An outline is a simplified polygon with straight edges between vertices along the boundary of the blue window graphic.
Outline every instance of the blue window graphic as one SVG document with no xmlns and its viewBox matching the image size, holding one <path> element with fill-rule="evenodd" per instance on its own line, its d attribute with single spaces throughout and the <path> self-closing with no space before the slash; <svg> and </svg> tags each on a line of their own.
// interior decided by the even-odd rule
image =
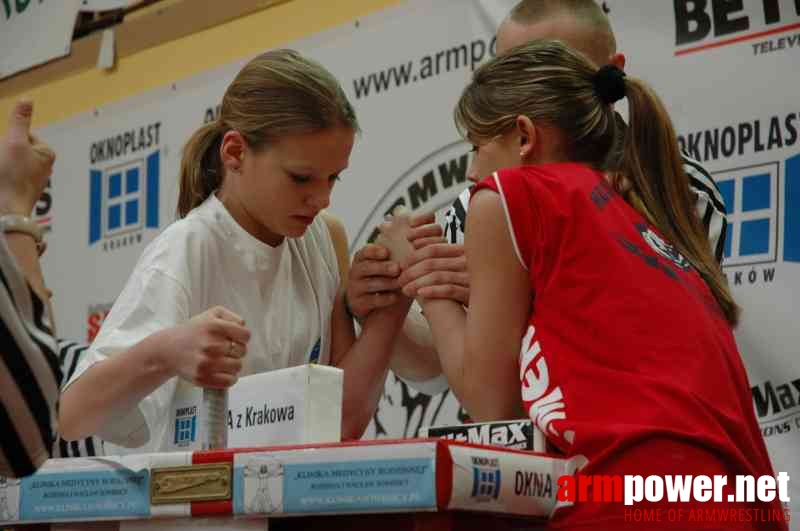
<svg viewBox="0 0 800 531">
<path fill-rule="evenodd" d="M 500 493 L 501 481 L 501 473 L 499 469 L 495 468 L 491 468 L 473 467 L 473 487 L 471 496 L 474 498 L 487 500 L 490 499 L 497 499 Z"/>
<path fill-rule="evenodd" d="M 790 158 L 786 161 L 785 194 L 784 202 L 783 247 L 783 259 L 788 262 L 800 262 L 800 153 Z"/>
<path fill-rule="evenodd" d="M 177 445 L 186 445 L 196 440 L 196 415 L 192 415 L 191 417 L 187 417 L 177 418 L 175 422 L 175 428 L 174 443 Z"/>
<path fill-rule="evenodd" d="M 148 228 L 158 228 L 160 154 L 157 150 L 146 158 L 128 163 L 105 170 L 90 170 L 90 216 L 89 239 L 90 245 L 103 238 L 112 237 L 120 233 L 140 229 L 143 225 Z"/>
<path fill-rule="evenodd" d="M 106 201 L 108 217 L 107 222 L 107 232 L 112 233 L 121 229 L 134 229 L 139 228 L 140 222 L 139 208 L 141 195 L 138 183 L 139 179 L 140 169 L 138 165 L 114 172 L 108 176 L 109 184 L 109 191 Z M 125 191 L 123 194 L 123 182 Z"/>
<path fill-rule="evenodd" d="M 721 172 L 716 175 L 717 182 L 728 209 L 728 222 L 724 252 L 724 265 L 744 265 L 762 262 L 773 262 L 781 258 L 787 262 L 800 262 L 800 154 L 785 160 L 783 179 L 780 174 L 781 163 L 774 163 L 761 166 Z"/>
<path fill-rule="evenodd" d="M 719 180 L 718 184 L 728 210 L 728 222 L 724 252 L 724 257 L 729 264 L 746 263 L 764 260 L 774 260 L 776 256 L 775 236 L 777 228 L 777 174 L 772 166 L 758 171 L 741 172 L 733 177 Z"/>
</svg>

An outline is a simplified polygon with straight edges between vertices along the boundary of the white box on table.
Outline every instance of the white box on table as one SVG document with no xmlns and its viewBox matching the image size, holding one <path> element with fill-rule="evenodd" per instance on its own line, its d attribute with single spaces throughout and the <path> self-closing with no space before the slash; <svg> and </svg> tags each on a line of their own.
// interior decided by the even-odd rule
<svg viewBox="0 0 800 531">
<path fill-rule="evenodd" d="M 228 407 L 228 448 L 235 448 L 318 442 L 338 442 L 341 436 L 341 411 L 343 387 L 343 371 L 339 368 L 310 364 L 250 375 L 242 378 L 229 390 Z M 169 450 L 189 451 L 201 449 L 203 422 L 203 394 L 202 389 L 180 381 L 178 388 L 174 410 L 170 412 Z"/>
</svg>

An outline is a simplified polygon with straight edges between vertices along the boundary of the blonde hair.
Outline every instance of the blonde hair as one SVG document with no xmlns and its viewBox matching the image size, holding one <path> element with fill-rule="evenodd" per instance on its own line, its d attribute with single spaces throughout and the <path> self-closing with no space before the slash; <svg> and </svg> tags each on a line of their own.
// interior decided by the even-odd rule
<svg viewBox="0 0 800 531">
<path fill-rule="evenodd" d="M 261 149 L 285 135 L 305 134 L 340 126 L 358 131 L 358 124 L 354 110 L 337 80 L 324 67 L 292 50 L 282 49 L 266 52 L 253 59 L 241 70 L 225 92 L 217 119 L 199 128 L 188 141 L 183 151 L 180 174 L 180 188 L 177 212 L 179 217 L 183 217 L 200 204 L 222 184 L 224 169 L 220 156 L 220 147 L 223 136 L 229 130 L 238 130 L 253 150 Z"/>
<path fill-rule="evenodd" d="M 473 141 L 488 140 L 514 129 L 517 116 L 524 115 L 536 122 L 556 127 L 564 136 L 563 156 L 567 160 L 584 163 L 602 171 L 611 157 L 618 128 L 615 111 L 598 96 L 594 84 L 598 70 L 588 59 L 557 41 L 536 41 L 516 48 L 475 70 L 471 83 L 465 88 L 454 112 L 457 128 Z M 728 322 L 734 326 L 738 321 L 739 309 L 731 294 L 720 266 L 714 257 L 705 231 L 696 213 L 688 179 L 684 172 L 675 132 L 668 114 L 657 95 L 642 81 L 628 77 L 623 81 L 629 109 L 629 125 L 623 141 L 622 152 L 611 176 L 615 189 L 656 227 L 694 267 L 706 282 Z"/>
</svg>

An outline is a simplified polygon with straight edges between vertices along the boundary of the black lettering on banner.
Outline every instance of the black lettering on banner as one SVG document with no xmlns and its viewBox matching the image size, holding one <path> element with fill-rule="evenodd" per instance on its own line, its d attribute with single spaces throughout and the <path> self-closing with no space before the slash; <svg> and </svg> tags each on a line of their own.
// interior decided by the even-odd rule
<svg viewBox="0 0 800 531">
<path fill-rule="evenodd" d="M 744 151 L 744 147 L 753 137 L 753 127 L 749 122 L 739 123 L 738 129 L 739 133 L 739 145 L 738 154 L 743 155 Z"/>
<path fill-rule="evenodd" d="M 769 437 L 775 435 L 782 435 L 791 431 L 791 425 L 789 421 L 785 421 L 776 424 L 768 425 L 762 428 L 762 435 L 765 437 Z"/>
<path fill-rule="evenodd" d="M 420 79 L 426 79 L 433 76 L 433 70 L 432 61 L 430 56 L 426 56 L 421 59 Z"/>
<path fill-rule="evenodd" d="M 538 497 L 543 498 L 548 497 L 552 497 L 553 493 L 552 488 L 552 478 L 549 474 L 524 471 L 516 471 L 515 476 L 515 494 L 519 496 Z"/>
<path fill-rule="evenodd" d="M 719 129 L 715 129 L 712 131 L 705 131 L 704 139 L 705 141 L 705 156 L 703 160 L 707 160 L 710 158 L 716 159 L 719 158 Z"/>
<path fill-rule="evenodd" d="M 765 20 L 766 24 L 772 24 L 780 21 L 780 9 L 778 4 L 778 0 L 763 0 Z"/>
<path fill-rule="evenodd" d="M 706 12 L 707 0 L 674 0 L 674 7 L 676 26 L 676 45 L 680 46 L 686 44 L 699 41 L 705 38 L 711 32 L 711 19 Z"/>
<path fill-rule="evenodd" d="M 734 153 L 736 144 L 736 134 L 734 128 L 730 126 L 728 126 L 723 129 L 722 134 L 722 152 L 724 157 L 730 157 Z"/>
<path fill-rule="evenodd" d="M 751 388 L 754 404 L 758 417 L 761 418 L 771 415 L 776 415 L 787 409 L 791 409 L 800 405 L 800 378 L 774 387 L 771 381 L 767 381 L 763 384 L 763 388 L 757 385 Z"/>
<path fill-rule="evenodd" d="M 430 171 L 422 176 L 422 186 L 417 182 L 413 183 L 408 189 L 409 196 L 412 210 L 416 210 L 422 204 L 428 201 L 430 197 L 438 193 L 434 172 Z"/>
<path fill-rule="evenodd" d="M 468 153 L 458 158 L 452 159 L 446 163 L 442 163 L 438 165 L 439 174 L 443 187 L 447 189 L 458 183 L 459 184 L 465 182 L 468 165 Z"/>
<path fill-rule="evenodd" d="M 760 130 L 761 123 L 759 119 L 754 122 L 754 147 L 756 152 L 760 152 L 764 151 L 765 147 L 762 141 Z M 742 153 L 744 149 L 740 146 L 739 152 Z"/>
<path fill-rule="evenodd" d="M 356 99 L 368 97 L 372 93 L 377 94 L 388 91 L 393 88 L 398 88 L 449 72 L 469 67 L 473 71 L 486 58 L 487 54 L 492 57 L 496 54 L 496 37 L 487 42 L 485 39 L 476 39 L 459 44 L 451 45 L 445 49 L 424 55 L 417 61 L 419 68 L 415 74 L 415 61 L 411 60 L 383 68 L 376 71 L 355 77 L 352 81 Z M 206 110 L 206 120 L 211 121 L 210 113 Z"/>
<path fill-rule="evenodd" d="M 785 409 L 790 409 L 798 405 L 798 398 L 796 398 L 794 393 L 789 384 L 784 384 L 777 387 L 778 393 L 778 398 L 782 407 Z"/>
<path fill-rule="evenodd" d="M 100 141 L 95 142 L 90 145 L 90 150 L 89 157 L 92 164 L 102 163 L 118 157 L 122 157 L 142 150 L 151 148 L 159 144 L 160 140 L 160 130 L 161 122 L 156 122 L 151 124 L 117 134 Z"/>
<path fill-rule="evenodd" d="M 793 113 L 787 116 L 785 122 L 786 129 L 789 134 L 785 141 L 785 146 L 790 146 L 794 145 L 798 138 L 798 133 L 796 128 L 793 122 L 797 120 L 797 114 Z"/>
<path fill-rule="evenodd" d="M 751 21 L 748 16 L 743 13 L 745 4 L 744 0 L 701 0 L 673 0 L 676 28 L 676 45 L 679 46 L 700 41 L 706 38 L 713 32 L 715 37 L 722 37 L 751 30 Z M 763 20 L 767 26 L 782 22 L 782 17 L 780 0 L 762 0 L 752 4 L 761 4 L 763 11 Z M 794 0 L 795 15 L 800 15 L 800 0 Z"/>
<path fill-rule="evenodd" d="M 744 9 L 743 0 L 712 0 L 712 8 L 714 19 L 714 23 L 715 37 L 723 36 L 747 30 L 750 27 L 748 18 L 744 15 L 737 18 L 733 18 L 734 14 L 740 12 Z"/>
<path fill-rule="evenodd" d="M 477 40 L 472 41 L 470 48 L 470 69 L 474 71 L 477 65 L 481 62 L 485 55 L 486 51 L 486 45 L 484 41 L 479 39 L 475 39 Z"/>
<path fill-rule="evenodd" d="M 796 125 L 798 118 L 798 113 L 789 113 L 785 117 L 773 116 L 769 118 L 769 123 L 763 123 L 760 119 L 679 135 L 678 139 L 680 147 L 694 158 L 700 161 L 717 160 L 720 156 L 729 157 L 735 153 L 742 156 L 749 148 L 755 153 L 792 146 L 798 142 L 798 133 Z"/>
<path fill-rule="evenodd" d="M 767 149 L 770 150 L 776 148 L 774 147 L 780 148 L 783 146 L 782 139 L 780 132 L 780 125 L 779 121 L 777 117 L 773 117 L 770 121 L 770 125 L 768 139 Z M 788 118 L 787 120 L 787 126 L 788 124 Z"/>
<path fill-rule="evenodd" d="M 693 158 L 700 158 L 699 147 L 699 143 L 702 136 L 698 133 L 694 134 L 689 134 L 689 145 L 687 150 Z"/>
<path fill-rule="evenodd" d="M 451 48 L 445 52 L 446 56 L 446 67 L 447 71 L 460 68 L 468 63 L 468 49 L 466 43 L 459 46 Z"/>
</svg>

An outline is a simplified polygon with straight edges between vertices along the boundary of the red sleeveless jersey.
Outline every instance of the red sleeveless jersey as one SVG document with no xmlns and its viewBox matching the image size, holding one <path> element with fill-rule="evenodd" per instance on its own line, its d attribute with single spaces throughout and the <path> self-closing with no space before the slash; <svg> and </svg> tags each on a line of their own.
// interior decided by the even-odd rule
<svg viewBox="0 0 800 531">
<path fill-rule="evenodd" d="M 518 257 L 530 276 L 532 305 L 528 331 L 522 341 L 520 357 L 521 396 L 526 410 L 553 446 L 568 456 L 583 455 L 589 460 L 580 475 L 658 475 L 728 475 L 724 499 L 735 490 L 735 475 L 774 475 L 752 406 L 748 380 L 731 330 L 704 281 L 685 258 L 611 188 L 602 174 L 581 164 L 561 163 L 501 170 L 481 182 L 475 189 L 488 188 L 501 195 Z M 664 523 L 626 521 L 623 503 L 579 502 L 556 511 L 550 526 L 561 528 L 592 526 L 604 529 L 691 529 L 695 528 L 786 529 L 785 524 L 774 522 L 690 522 L 667 522 L 668 509 L 783 510 L 776 497 L 775 503 L 640 503 L 634 508 L 662 508 Z"/>
</svg>

